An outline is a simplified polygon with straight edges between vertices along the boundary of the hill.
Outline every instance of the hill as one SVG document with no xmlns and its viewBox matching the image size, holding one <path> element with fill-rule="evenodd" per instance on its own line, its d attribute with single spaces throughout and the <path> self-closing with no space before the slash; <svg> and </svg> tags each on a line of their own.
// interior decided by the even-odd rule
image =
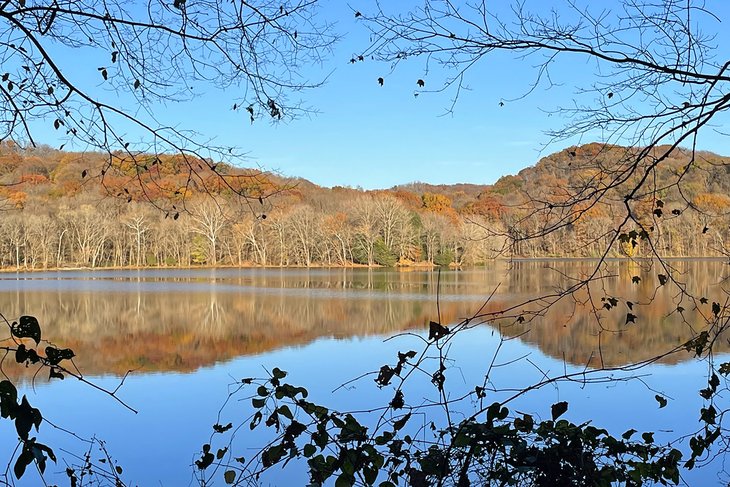
<svg viewBox="0 0 730 487">
<path fill-rule="evenodd" d="M 202 160 L 179 157 L 66 152 L 44 147 L 27 150 L 4 141 L 0 145 L 0 206 L 4 211 L 0 226 L 0 266 L 18 268 L 125 266 L 256 265 L 458 265 L 477 264 L 499 257 L 598 257 L 610 248 L 608 256 L 648 255 L 647 236 L 651 231 L 656 251 L 665 256 L 725 256 L 730 206 L 730 159 L 711 153 L 657 147 L 637 159 L 642 150 L 594 143 L 566 149 L 541 159 L 536 165 L 499 179 L 495 184 L 432 185 L 418 182 L 370 192 L 346 187 L 323 188 L 309 181 Z"/>
</svg>

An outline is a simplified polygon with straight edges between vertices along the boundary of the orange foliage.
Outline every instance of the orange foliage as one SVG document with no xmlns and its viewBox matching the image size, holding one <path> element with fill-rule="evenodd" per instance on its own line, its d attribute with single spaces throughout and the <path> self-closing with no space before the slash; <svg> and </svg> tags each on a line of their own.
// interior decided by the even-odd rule
<svg viewBox="0 0 730 487">
<path fill-rule="evenodd" d="M 727 213 L 730 209 L 730 199 L 727 195 L 716 193 L 701 193 L 693 199 L 692 204 L 699 209 L 704 212 L 716 215 Z"/>
<path fill-rule="evenodd" d="M 49 182 L 49 178 L 44 175 L 40 174 L 26 174 L 21 176 L 20 183 L 27 183 L 31 185 L 36 185 L 45 184 Z"/>
<path fill-rule="evenodd" d="M 422 197 L 423 208 L 429 211 L 437 213 L 445 213 L 449 210 L 452 210 L 452 203 L 450 199 L 444 195 L 440 194 L 428 193 L 424 193 Z"/>
</svg>

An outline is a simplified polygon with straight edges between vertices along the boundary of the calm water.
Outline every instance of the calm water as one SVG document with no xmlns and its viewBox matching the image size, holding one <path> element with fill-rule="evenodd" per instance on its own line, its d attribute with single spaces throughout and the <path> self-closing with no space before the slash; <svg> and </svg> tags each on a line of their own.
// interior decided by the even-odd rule
<svg viewBox="0 0 730 487">
<path fill-rule="evenodd" d="M 341 383 L 395 361 L 396 351 L 419 350 L 429 320 L 454 323 L 481 310 L 490 312 L 553 293 L 572 284 L 568 276 L 584 276 L 595 264 L 583 261 L 516 262 L 460 271 L 423 271 L 319 269 L 314 270 L 242 269 L 65 272 L 0 274 L 0 310 L 8 319 L 29 313 L 40 319 L 45 339 L 76 351 L 78 368 L 93 382 L 114 389 L 126 371 L 133 370 L 118 395 L 140 412 L 135 415 L 96 390 L 72 380 L 47 382 L 45 373 L 35 376 L 36 370 L 3 365 L 5 372 L 21 383 L 33 406 L 39 407 L 52 422 L 87 438 L 95 434 L 106 442 L 130 485 L 188 485 L 193 481 L 192 464 L 210 434 L 231 383 L 244 377 L 265 375 L 265 369 L 277 366 L 290 372 L 290 381 L 308 387 L 314 399 L 345 410 L 388 403 L 393 390 L 378 390 L 370 377 L 332 393 Z M 600 269 L 603 279 L 575 297 L 558 302 L 547 316 L 530 319 L 546 302 L 538 301 L 515 310 L 528 319 L 519 325 L 512 320 L 484 323 L 454 340 L 446 385 L 455 395 L 481 384 L 489 363 L 510 364 L 494 368 L 489 378 L 494 389 L 506 389 L 533 384 L 545 373 L 552 374 L 628 364 L 653 356 L 685 342 L 698 318 L 696 308 L 668 285 L 657 289 L 656 275 L 665 271 L 647 266 L 610 261 Z M 588 420 L 617 434 L 631 428 L 673 437 L 696 429 L 706 365 L 692 360 L 690 354 L 679 354 L 639 371 L 614 376 L 642 375 L 641 380 L 593 385 L 575 384 L 544 388 L 516 402 L 512 408 L 549 417 L 549 405 L 561 399 L 571 402 L 567 418 L 577 423 Z M 719 301 L 724 276 L 730 269 L 720 261 L 675 262 L 674 276 L 692 292 Z M 61 455 L 71 464 L 73 454 L 84 455 L 84 444 L 43 423 L 38 439 L 68 452 Z M 717 464 L 685 476 L 690 485 L 714 485 L 723 479 Z M 601 298 L 621 297 L 618 307 L 600 314 L 600 325 L 582 304 L 590 297 L 601 307 Z M 307 479 L 276 471 L 268 481 L 272 485 L 304 485 Z M 238 451 L 248 456 L 264 439 L 256 433 L 239 439 Z M 433 394 L 427 383 L 414 385 L 410 395 L 426 402 Z M 247 416 L 247 401 L 223 411 L 234 420 Z M 14 438 L 13 426 L 2 420 L 0 430 L 2 438 Z M 627 300 L 632 302 L 637 324 L 626 324 Z M 669 398 L 669 405 L 659 411 L 654 396 L 658 392 Z M 14 445 L 6 439 L 0 447 L 4 459 L 9 457 Z M 48 466 L 63 481 L 66 463 Z M 26 486 L 39 483 L 36 474 L 29 470 Z M 632 276 L 641 276 L 639 284 L 632 284 Z"/>
</svg>

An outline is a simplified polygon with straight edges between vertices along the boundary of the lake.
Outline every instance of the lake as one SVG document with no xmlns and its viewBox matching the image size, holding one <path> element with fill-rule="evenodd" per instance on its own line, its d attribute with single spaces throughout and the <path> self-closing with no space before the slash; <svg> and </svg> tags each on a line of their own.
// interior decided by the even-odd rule
<svg viewBox="0 0 730 487">
<path fill-rule="evenodd" d="M 263 376 L 275 366 L 290 372 L 289 382 L 307 387 L 312 399 L 347 411 L 388 404 L 393 389 L 377 389 L 372 374 L 352 383 L 347 381 L 395 362 L 397 351 L 422 350 L 430 320 L 452 325 L 479 312 L 490 313 L 542 296 L 546 298 L 518 307 L 507 320 L 472 320 L 473 328 L 459 333 L 452 343 L 445 373 L 447 388 L 455 396 L 482 383 L 488 369 L 490 397 L 498 400 L 549 375 L 616 367 L 651 358 L 685 342 L 699 321 L 699 310 L 670 283 L 661 287 L 655 277 L 664 271 L 655 264 L 610 261 L 600 265 L 600 280 L 572 297 L 558 301 L 546 315 L 541 310 L 556 294 L 592 272 L 595 261 L 541 261 L 497 262 L 488 267 L 459 270 L 332 269 L 235 269 L 66 271 L 0 274 L 0 310 L 9 320 L 25 314 L 38 317 L 46 341 L 75 350 L 75 364 L 88 380 L 113 391 L 127 371 L 132 371 L 118 392 L 119 398 L 138 411 L 136 415 L 104 393 L 72 379 L 48 381 L 47 371 L 14 366 L 11 356 L 2 365 L 49 421 L 86 439 L 94 435 L 105 441 L 110 454 L 122 467 L 127 485 L 195 485 L 193 462 L 200 457 L 201 444 L 208 442 L 230 387 L 244 377 Z M 570 405 L 566 418 L 576 423 L 589 420 L 617 435 L 630 428 L 657 432 L 657 438 L 669 439 L 697 429 L 702 400 L 696 392 L 706 386 L 707 365 L 684 351 L 635 371 L 613 371 L 602 375 L 625 380 L 589 384 L 578 382 L 546 387 L 513 401 L 511 408 L 548 418 L 551 404 L 566 399 Z M 673 277 L 690 292 L 719 302 L 728 266 L 723 260 L 670 261 Z M 61 458 L 48 468 L 50 479 L 66 485 L 65 466 L 84 454 L 86 444 L 43 422 L 37 439 L 54 447 Z M 713 485 L 727 479 L 718 460 L 707 467 L 682 474 L 689 485 Z M 305 485 L 304 471 L 297 467 L 282 471 L 276 467 L 263 485 Z M 228 404 L 221 414 L 222 421 L 244 421 L 251 411 L 249 400 Z M 239 453 L 249 457 L 266 439 L 258 431 L 237 437 Z M 0 422 L 2 458 L 9 458 L 15 445 L 13 424 Z M 422 404 L 434 395 L 429 381 L 415 382 L 408 399 Z M 38 485 L 37 473 L 29 469 L 20 485 Z M 716 351 L 718 364 L 730 348 L 724 340 Z M 601 311 L 593 315 L 585 304 L 590 297 Z M 668 398 L 668 406 L 658 409 L 655 394 Z M 618 298 L 618 305 L 601 308 L 611 296 Z M 637 318 L 627 323 L 628 309 Z"/>
</svg>

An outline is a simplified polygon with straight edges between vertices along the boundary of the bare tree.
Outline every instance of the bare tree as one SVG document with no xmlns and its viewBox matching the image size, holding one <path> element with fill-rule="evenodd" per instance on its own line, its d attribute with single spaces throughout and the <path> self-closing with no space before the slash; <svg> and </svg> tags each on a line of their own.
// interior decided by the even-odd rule
<svg viewBox="0 0 730 487">
<path fill-rule="evenodd" d="M 241 112 L 246 123 L 259 119 L 279 120 L 293 117 L 307 109 L 297 97 L 297 92 L 320 85 L 323 79 L 308 80 L 300 70 L 321 62 L 335 40 L 331 26 L 317 15 L 318 0 L 253 1 L 249 2 L 132 0 L 28 2 L 24 0 L 0 1 L 0 54 L 4 62 L 0 86 L 0 140 L 14 140 L 21 146 L 36 146 L 35 132 L 39 124 L 53 125 L 76 150 L 98 150 L 108 155 L 103 167 L 84 170 L 83 177 L 97 176 L 103 180 L 110 172 L 127 179 L 127 191 L 141 191 L 154 203 L 158 202 L 147 192 L 159 174 L 154 171 L 160 154 L 177 154 L 188 169 L 188 183 L 206 188 L 220 184 L 243 196 L 261 197 L 248 194 L 251 186 L 241 180 L 256 180 L 260 172 L 237 173 L 217 168 L 220 161 L 240 162 L 238 148 L 217 147 L 184 128 L 173 128 L 171 122 L 158 118 L 160 104 L 190 100 L 205 88 L 214 87 L 230 92 L 232 109 Z M 128 132 L 141 134 L 141 140 L 129 140 Z M 78 63 L 87 56 L 98 61 Z M 165 205 L 165 209 L 173 213 L 177 210 Z M 163 186 L 154 189 L 166 193 Z"/>
<path fill-rule="evenodd" d="M 363 51 L 363 60 L 371 57 L 397 65 L 415 58 L 423 60 L 426 80 L 433 91 L 452 91 L 454 104 L 467 84 L 473 68 L 503 50 L 535 65 L 535 78 L 517 94 L 501 94 L 494 99 L 507 110 L 511 100 L 527 96 L 538 87 L 551 87 L 556 72 L 568 62 L 580 62 L 588 84 L 574 86 L 576 94 L 573 106 L 550 107 L 568 123 L 563 126 L 546 130 L 550 140 L 596 138 L 607 145 L 620 144 L 631 147 L 619 160 L 607 161 L 598 153 L 587 159 L 595 172 L 580 184 L 566 189 L 559 199 L 546 194 L 530 194 L 525 223 L 537 213 L 539 224 L 527 232 L 510 230 L 510 236 L 519 240 L 536 239 L 573 224 L 601 200 L 622 199 L 625 211 L 612 230 L 610 245 L 630 230 L 646 230 L 653 239 L 650 221 L 640 218 L 639 206 L 660 198 L 656 195 L 673 189 L 686 208 L 697 209 L 682 193 L 682 181 L 697 168 L 702 158 L 695 150 L 700 129 L 713 130 L 712 123 L 723 120 L 730 105 L 730 59 L 721 58 L 715 42 L 723 20 L 703 1 L 667 0 L 656 2 L 626 0 L 609 7 L 595 2 L 565 0 L 549 10 L 541 3 L 517 2 L 507 5 L 482 1 L 461 4 L 446 0 L 426 0 L 421 6 L 398 12 L 392 7 L 357 14 L 372 33 L 373 43 Z M 689 163 L 661 188 L 654 183 L 657 173 L 679 147 L 689 147 Z"/>
<path fill-rule="evenodd" d="M 218 248 L 218 242 L 222 232 L 229 224 L 228 218 L 223 209 L 213 201 L 207 199 L 197 203 L 192 209 L 189 217 L 191 220 L 191 231 L 203 236 L 209 242 L 209 249 L 207 257 L 207 263 L 214 266 L 217 262 Z"/>
</svg>

